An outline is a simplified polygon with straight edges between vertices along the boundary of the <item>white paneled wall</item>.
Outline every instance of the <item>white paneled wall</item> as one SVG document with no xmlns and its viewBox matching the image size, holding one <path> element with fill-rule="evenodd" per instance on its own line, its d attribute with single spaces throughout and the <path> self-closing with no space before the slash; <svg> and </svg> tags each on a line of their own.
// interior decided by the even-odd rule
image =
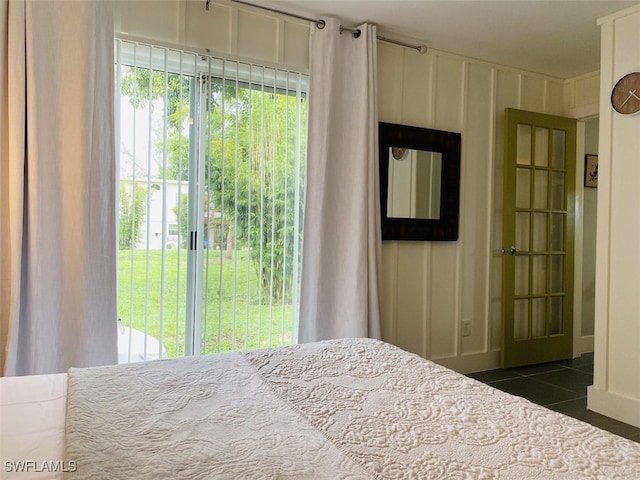
<svg viewBox="0 0 640 480">
<path fill-rule="evenodd" d="M 561 80 L 528 73 L 431 50 L 425 55 L 393 45 L 378 43 L 380 121 L 461 132 L 462 136 L 462 157 L 460 235 L 458 242 L 405 242 L 391 241 L 383 243 L 384 286 L 384 339 L 403 348 L 463 371 L 497 367 L 500 347 L 501 229 L 503 131 L 503 112 L 505 107 L 520 108 L 544 113 L 561 114 L 564 110 L 564 84 Z M 462 336 L 462 321 L 471 323 L 471 336 Z"/>
<path fill-rule="evenodd" d="M 462 136 L 462 160 L 460 233 L 458 242 L 384 242 L 383 247 L 383 338 L 405 349 L 465 372 L 498 366 L 500 342 L 502 158 L 503 154 L 503 111 L 508 107 L 553 114 L 571 113 L 571 109 L 593 101 L 578 87 L 590 84 L 591 76 L 582 82 L 568 82 L 432 50 L 423 55 L 413 50 L 378 42 L 379 95 L 380 121 L 460 132 Z M 305 71 L 308 65 L 308 23 L 228 2 L 213 2 L 209 13 L 204 10 L 204 0 L 144 1 L 118 1 L 117 31 L 166 43 L 182 45 Z M 460 332 L 463 321 L 471 324 L 471 335 L 463 337 Z M 567 94 L 571 96 L 571 106 L 567 106 Z"/>
<path fill-rule="evenodd" d="M 227 1 L 212 1 L 209 10 L 205 10 L 206 0 L 121 0 L 115 2 L 116 8 L 115 22 L 116 32 L 172 45 L 195 49 L 199 51 L 207 50 L 214 54 L 230 55 L 236 58 L 245 58 L 268 65 L 273 64 L 303 72 L 308 70 L 308 54 L 309 26 L 308 22 L 279 16 L 254 8 L 241 6 Z"/>
<path fill-rule="evenodd" d="M 565 101 L 565 115 L 574 118 L 584 118 L 597 116 L 599 109 L 600 72 L 596 71 L 591 73 L 570 79 L 565 82 L 564 103 Z"/>
<path fill-rule="evenodd" d="M 640 115 L 626 116 L 615 114 L 609 104 L 610 92 L 617 80 L 627 73 L 640 70 L 640 5 L 601 20 L 601 64 L 602 80 L 600 97 L 599 176 L 598 182 L 597 219 L 594 385 L 588 388 L 588 408 L 630 424 L 640 427 L 640 269 L 638 250 L 640 243 L 640 216 L 637 209 L 640 204 L 640 190 L 637 185 L 640 180 Z"/>
</svg>

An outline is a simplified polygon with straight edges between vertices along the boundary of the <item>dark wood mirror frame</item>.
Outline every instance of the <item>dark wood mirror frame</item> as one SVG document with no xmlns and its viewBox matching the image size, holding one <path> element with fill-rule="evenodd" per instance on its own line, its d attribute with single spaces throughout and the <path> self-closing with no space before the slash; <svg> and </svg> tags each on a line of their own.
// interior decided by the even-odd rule
<svg viewBox="0 0 640 480">
<path fill-rule="evenodd" d="M 379 122 L 379 155 L 382 240 L 438 241 L 456 241 L 458 237 L 460 194 L 461 148 L 461 133 Z M 408 149 L 436 152 L 442 153 L 441 201 L 440 206 L 440 219 L 433 219 L 392 218 L 387 216 L 387 203 L 389 172 L 389 147 L 404 147 Z"/>
</svg>

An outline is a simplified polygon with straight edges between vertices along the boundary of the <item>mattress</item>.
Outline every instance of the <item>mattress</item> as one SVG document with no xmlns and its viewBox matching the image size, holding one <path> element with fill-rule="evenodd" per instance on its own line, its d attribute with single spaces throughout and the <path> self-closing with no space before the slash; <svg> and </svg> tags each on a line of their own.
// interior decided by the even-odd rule
<svg viewBox="0 0 640 480">
<path fill-rule="evenodd" d="M 67 379 L 66 374 L 32 376 L 0 378 L 0 457 L 2 461 L 0 478 L 17 479 L 35 478 L 45 480 L 61 478 L 64 469 L 68 467 L 64 463 L 63 447 L 64 443 Z"/>
<path fill-rule="evenodd" d="M 640 444 L 623 438 L 493 388 L 383 342 L 364 339 L 345 339 L 249 352 L 238 352 L 69 371 L 66 428 L 66 459 L 78 468 L 69 478 L 98 479 L 210 479 L 458 479 L 633 479 L 640 473 Z"/>
</svg>

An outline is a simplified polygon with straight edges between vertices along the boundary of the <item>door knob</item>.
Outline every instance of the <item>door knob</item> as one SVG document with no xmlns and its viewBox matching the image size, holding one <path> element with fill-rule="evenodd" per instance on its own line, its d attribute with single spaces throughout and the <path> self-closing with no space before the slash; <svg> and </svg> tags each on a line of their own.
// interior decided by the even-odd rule
<svg viewBox="0 0 640 480">
<path fill-rule="evenodd" d="M 504 253 L 508 253 L 510 255 L 516 255 L 521 252 L 519 251 L 521 250 L 516 249 L 515 245 L 508 248 L 510 249 L 505 250 L 504 247 L 501 251 L 504 255 Z"/>
</svg>

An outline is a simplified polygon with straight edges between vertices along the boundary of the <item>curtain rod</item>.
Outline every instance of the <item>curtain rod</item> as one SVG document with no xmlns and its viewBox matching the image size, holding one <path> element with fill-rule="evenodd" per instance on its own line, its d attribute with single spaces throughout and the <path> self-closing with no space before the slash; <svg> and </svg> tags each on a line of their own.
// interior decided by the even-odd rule
<svg viewBox="0 0 640 480">
<path fill-rule="evenodd" d="M 233 2 L 249 6 L 284 15 L 315 23 L 317 28 L 322 29 L 325 27 L 326 23 L 323 19 L 316 19 L 280 10 L 265 6 L 255 4 L 241 0 L 230 0 Z M 417 50 L 421 54 L 425 54 L 428 48 L 424 45 L 417 45 L 411 44 L 381 36 L 377 36 L 378 40 Z M 340 25 L 340 34 L 343 30 L 348 31 L 353 33 L 355 38 L 360 37 L 360 29 L 347 27 Z M 206 10 L 209 10 L 211 0 L 206 0 Z"/>
</svg>

